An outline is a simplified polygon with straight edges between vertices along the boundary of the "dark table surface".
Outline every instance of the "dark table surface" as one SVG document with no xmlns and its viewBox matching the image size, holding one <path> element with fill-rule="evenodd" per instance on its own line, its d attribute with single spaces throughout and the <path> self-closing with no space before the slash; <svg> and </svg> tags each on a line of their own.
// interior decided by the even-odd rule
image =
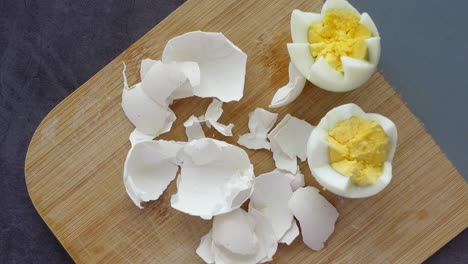
<svg viewBox="0 0 468 264">
<path fill-rule="evenodd" d="M 40 122 L 51 109 L 185 1 L 179 0 L 150 0 L 132 1 L 126 0 L 74 1 L 0 0 L 0 239 L 0 263 L 71 263 L 71 259 L 36 212 L 27 193 L 24 177 L 24 161 L 27 148 L 34 131 Z M 459 0 L 445 1 L 425 0 L 412 1 L 398 0 L 351 0 L 361 10 L 366 10 L 372 15 L 383 37 L 383 55 L 380 67 L 387 79 L 403 96 L 411 108 L 422 121 L 463 175 L 468 176 L 468 152 L 463 146 L 468 146 L 468 123 L 466 119 L 467 108 L 465 102 L 468 97 L 466 72 L 468 32 L 465 28 L 468 2 Z M 466 230 L 428 259 L 426 263 L 468 263 L 468 233 Z"/>
</svg>

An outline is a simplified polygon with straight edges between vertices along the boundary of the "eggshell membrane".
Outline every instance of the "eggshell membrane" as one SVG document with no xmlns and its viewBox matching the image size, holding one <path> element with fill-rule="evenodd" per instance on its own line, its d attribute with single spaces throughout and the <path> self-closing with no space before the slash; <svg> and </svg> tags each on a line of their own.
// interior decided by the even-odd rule
<svg viewBox="0 0 468 264">
<path fill-rule="evenodd" d="M 241 99 L 243 94 L 246 67 L 247 55 L 229 40 L 221 33 L 211 32 L 193 31 L 182 35 L 169 40 L 163 52 L 162 59 L 164 63 L 174 62 L 191 61 L 198 63 L 201 75 L 200 84 L 194 88 L 194 95 L 201 97 L 215 97 L 224 102 L 237 101 Z"/>
<path fill-rule="evenodd" d="M 188 141 L 191 141 L 197 139 L 205 138 L 205 135 L 203 130 L 200 124 L 200 120 L 194 116 L 190 116 L 188 120 L 184 122 L 184 125 Z"/>
<path fill-rule="evenodd" d="M 332 192 L 341 196 L 349 198 L 362 198 L 374 195 L 384 189 L 390 183 L 392 176 L 392 161 L 396 150 L 397 140 L 397 132 L 396 127 L 391 120 L 378 114 L 370 113 L 366 113 L 358 106 L 354 104 L 345 104 L 329 111 L 321 120 L 312 133 L 307 144 L 308 159 L 309 167 L 314 177 L 323 187 Z M 328 143 L 326 139 L 328 132 L 339 122 L 350 118 L 356 116 L 362 119 L 375 121 L 380 124 L 390 140 L 390 148 L 387 160 L 384 164 L 382 175 L 378 178 L 376 182 L 367 186 L 358 186 L 352 183 L 348 177 L 340 174 L 333 169 L 329 163 L 328 154 Z"/>
<path fill-rule="evenodd" d="M 223 214 L 214 217 L 212 231 L 213 242 L 218 246 L 222 246 L 231 252 L 236 254 L 247 255 L 255 254 L 259 248 L 259 242 L 255 232 L 255 220 L 242 209 L 237 209 L 230 212 Z"/>
<path fill-rule="evenodd" d="M 249 118 L 248 125 L 250 133 L 245 134 L 240 136 L 237 143 L 250 149 L 270 149 L 270 144 L 267 140 L 267 135 L 275 123 L 277 119 L 277 114 L 269 112 L 261 108 L 256 108 L 254 111 L 249 113 Z"/>
<path fill-rule="evenodd" d="M 334 226 L 339 214 L 332 204 L 329 203 L 325 198 L 321 196 L 316 188 L 312 187 L 306 187 L 298 189 L 294 192 L 289 202 L 289 208 L 299 222 L 301 227 L 303 240 L 306 245 L 312 249 L 317 251 L 322 249 L 324 247 L 324 243 L 334 231 Z"/>
<path fill-rule="evenodd" d="M 292 195 L 292 190 L 290 186 L 290 180 L 282 173 L 278 171 L 271 171 L 273 172 L 263 174 L 255 178 L 255 187 L 251 197 L 250 196 L 249 212 L 251 208 L 262 211 L 265 216 L 271 223 L 277 240 L 281 239 L 287 230 L 291 227 L 291 223 L 293 216 L 288 207 L 288 202 Z"/>
<path fill-rule="evenodd" d="M 177 156 L 182 162 L 180 175 L 178 179 L 178 191 L 171 199 L 171 206 L 180 211 L 193 215 L 199 216 L 205 219 L 210 219 L 215 215 L 229 212 L 239 207 L 250 195 L 254 181 L 253 167 L 245 151 L 238 147 L 216 140 L 208 138 L 194 140 L 187 143 Z"/>
<path fill-rule="evenodd" d="M 381 51 L 380 42 L 380 36 L 376 26 L 370 16 L 366 13 L 360 14 L 353 6 L 346 1 L 342 0 L 327 0 L 324 4 L 320 14 L 304 12 L 298 10 L 294 10 L 291 15 L 291 34 L 293 42 L 288 44 L 288 52 L 292 61 L 300 73 L 315 85 L 323 89 L 334 92 L 346 92 L 357 88 L 365 83 L 372 75 L 376 71 L 376 67 L 379 61 Z M 310 24 L 319 22 L 323 20 L 325 12 L 330 9 L 342 9 L 349 10 L 360 17 L 360 23 L 370 29 L 373 34 L 373 37 L 365 39 L 367 45 L 369 62 L 352 58 L 345 56 L 341 57 L 344 73 L 339 72 L 328 64 L 324 58 L 322 57 L 315 61 L 310 54 L 308 39 L 308 29 Z"/>
<path fill-rule="evenodd" d="M 297 70 L 293 63 L 290 62 L 289 67 L 289 80 L 288 84 L 278 90 L 275 94 L 269 107 L 270 108 L 278 108 L 286 105 L 294 101 L 302 92 L 306 82 L 306 78 Z"/>
<path fill-rule="evenodd" d="M 127 117 L 140 132 L 155 137 L 166 132 L 170 131 L 173 122 L 175 121 L 176 117 L 170 108 L 161 106 L 149 98 L 143 91 L 140 84 L 137 84 L 130 88 L 124 88 L 122 95 L 122 107 Z"/>
<path fill-rule="evenodd" d="M 127 156 L 124 167 L 124 173 L 123 177 L 125 186 L 128 194 L 134 203 L 141 209 L 141 202 L 145 202 L 158 199 L 170 183 L 176 176 L 179 163 L 176 158 L 176 154 L 185 144 L 181 142 L 169 141 L 141 141 L 132 146 Z"/>
</svg>

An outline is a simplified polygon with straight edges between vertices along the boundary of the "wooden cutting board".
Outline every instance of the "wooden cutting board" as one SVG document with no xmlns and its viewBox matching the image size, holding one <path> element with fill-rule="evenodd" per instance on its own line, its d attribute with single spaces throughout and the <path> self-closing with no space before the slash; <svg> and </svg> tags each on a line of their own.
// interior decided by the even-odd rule
<svg viewBox="0 0 468 264">
<path fill-rule="evenodd" d="M 291 11 L 295 8 L 310 11 L 319 11 L 322 4 L 319 0 L 291 1 L 287 0 L 273 1 L 262 0 L 240 1 L 189 0 L 51 111 L 36 131 L 30 145 L 26 160 L 26 182 L 31 199 L 41 216 L 75 261 L 81 263 L 202 263 L 195 252 L 200 239 L 210 228 L 211 222 L 176 211 L 170 207 L 169 198 L 176 190 L 173 182 L 158 201 L 147 203 L 143 210 L 138 209 L 126 194 L 122 179 L 124 160 L 130 147 L 128 137 L 134 127 L 126 118 L 120 106 L 122 87 L 122 62 L 126 61 L 130 85 L 139 81 L 139 62 L 146 57 L 159 58 L 166 42 L 173 37 L 192 30 L 220 31 L 249 55 L 244 97 L 241 101 L 225 104 L 221 122 L 234 122 L 234 137 L 227 138 L 212 130 L 205 130 L 206 135 L 235 144 L 239 135 L 247 132 L 248 113 L 259 107 L 267 108 L 276 90 L 288 81 L 288 56 L 285 43 L 290 42 L 289 23 Z M 395 122 L 399 132 L 399 141 L 394 163 L 394 179 L 383 192 L 371 198 L 354 200 L 341 198 L 328 192 L 322 192 L 336 207 L 340 213 L 335 232 L 329 240 L 325 249 L 315 252 L 307 248 L 300 237 L 290 246 L 280 245 L 273 263 L 399 263 L 421 262 L 468 226 L 468 188 L 461 176 L 395 91 L 377 72 L 364 87 L 348 93 L 330 93 L 307 84 L 301 97 L 292 104 L 274 111 L 280 114 L 279 121 L 287 112 L 314 125 L 332 107 L 353 101 L 367 111 L 383 114 Z M 161 138 L 186 141 L 183 123 L 191 114 L 202 115 L 212 99 L 188 98 L 176 102 L 172 107 L 178 117 L 171 131 Z M 257 175 L 273 170 L 274 165 L 270 151 L 248 151 Z M 308 185 L 318 186 L 311 176 L 306 163 L 300 163 Z"/>
</svg>

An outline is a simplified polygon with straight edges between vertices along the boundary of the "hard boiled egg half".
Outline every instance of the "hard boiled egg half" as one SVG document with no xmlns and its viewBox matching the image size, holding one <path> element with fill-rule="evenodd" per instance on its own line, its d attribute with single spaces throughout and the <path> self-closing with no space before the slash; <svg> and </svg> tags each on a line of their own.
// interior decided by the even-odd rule
<svg viewBox="0 0 468 264">
<path fill-rule="evenodd" d="M 372 196 L 383 190 L 390 182 L 392 178 L 392 161 L 395 153 L 397 142 L 397 130 L 395 124 L 389 119 L 381 115 L 373 113 L 366 113 L 358 106 L 354 104 L 346 104 L 333 109 L 326 114 L 312 132 L 308 141 L 307 148 L 308 162 L 313 176 L 325 189 L 343 197 L 354 198 L 360 198 Z"/>
<path fill-rule="evenodd" d="M 291 33 L 293 42 L 287 45 L 291 61 L 303 76 L 317 86 L 328 91 L 339 92 L 349 91 L 359 87 L 367 81 L 375 71 L 379 60 L 381 51 L 380 44 L 380 35 L 370 16 L 366 13 L 361 14 L 350 4 L 344 0 L 327 0 L 322 8 L 321 13 L 312 13 L 293 10 L 291 17 Z"/>
</svg>

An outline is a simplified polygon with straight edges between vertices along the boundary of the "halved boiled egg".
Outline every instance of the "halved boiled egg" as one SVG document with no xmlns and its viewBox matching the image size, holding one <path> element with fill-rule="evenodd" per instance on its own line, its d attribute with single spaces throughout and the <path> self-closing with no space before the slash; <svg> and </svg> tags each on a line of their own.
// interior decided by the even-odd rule
<svg viewBox="0 0 468 264">
<path fill-rule="evenodd" d="M 380 35 L 373 21 L 367 13 L 360 14 L 351 4 L 344 0 L 327 0 L 323 6 L 320 14 L 316 13 L 303 12 L 299 10 L 293 10 L 291 17 L 291 32 L 293 43 L 288 43 L 288 51 L 292 62 L 301 74 L 314 84 L 323 89 L 335 92 L 343 92 L 355 89 L 365 83 L 375 71 L 380 57 Z"/>
<path fill-rule="evenodd" d="M 381 115 L 373 113 L 366 113 L 358 106 L 354 104 L 346 104 L 333 109 L 326 114 L 312 132 L 308 141 L 307 148 L 308 162 L 313 176 L 326 189 L 340 196 L 351 198 L 361 198 L 375 195 L 388 185 L 392 177 L 392 161 L 395 153 L 397 142 L 397 130 L 395 124 L 389 119 Z"/>
</svg>

